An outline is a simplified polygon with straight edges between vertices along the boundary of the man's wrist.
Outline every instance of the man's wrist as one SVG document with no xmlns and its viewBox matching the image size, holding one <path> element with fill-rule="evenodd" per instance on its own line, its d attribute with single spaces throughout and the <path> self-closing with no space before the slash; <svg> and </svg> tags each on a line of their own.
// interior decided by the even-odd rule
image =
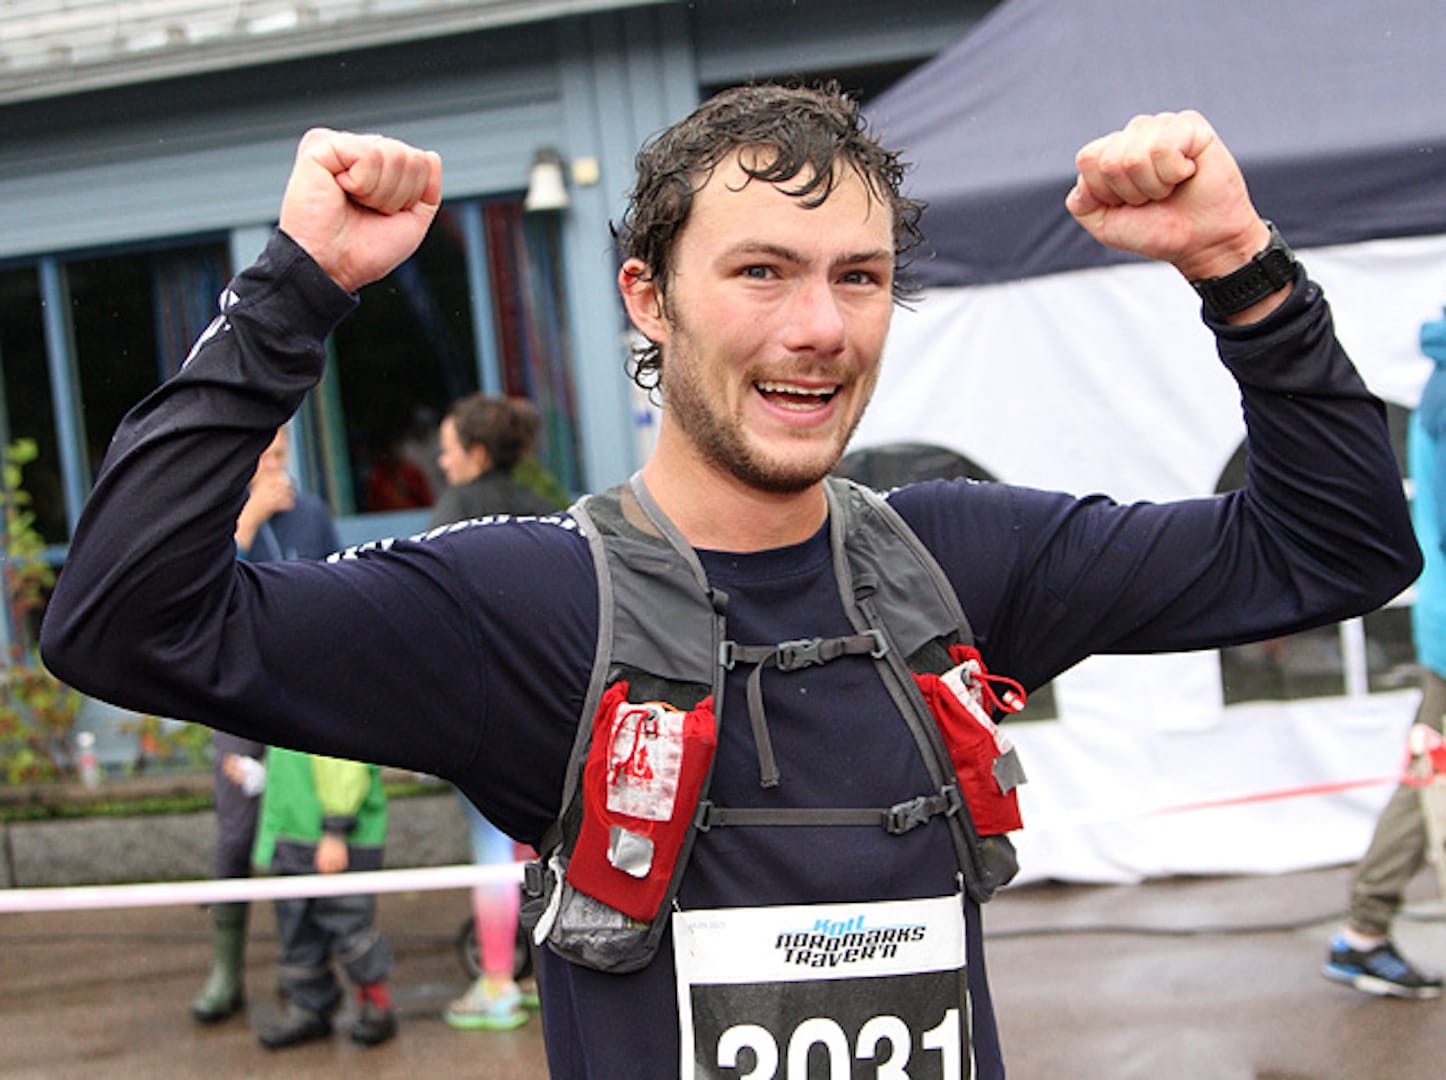
<svg viewBox="0 0 1446 1080">
<path fill-rule="evenodd" d="M 1269 240 L 1248 261 L 1231 272 L 1218 276 L 1191 280 L 1207 314 L 1220 322 L 1255 307 L 1295 281 L 1298 265 L 1294 255 L 1274 225 L 1267 221 Z"/>
</svg>

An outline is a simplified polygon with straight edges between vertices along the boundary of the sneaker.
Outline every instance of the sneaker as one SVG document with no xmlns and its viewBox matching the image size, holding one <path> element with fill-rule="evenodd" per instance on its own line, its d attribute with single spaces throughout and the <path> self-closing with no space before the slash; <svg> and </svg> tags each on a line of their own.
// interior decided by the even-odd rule
<svg viewBox="0 0 1446 1080">
<path fill-rule="evenodd" d="M 444 1014 L 445 1021 L 454 1028 L 465 1030 L 512 1030 L 527 1023 L 528 1015 L 522 1004 L 522 996 L 515 984 L 499 992 L 494 991 L 483 978 L 479 978 L 463 995 L 451 1003 Z"/>
<path fill-rule="evenodd" d="M 374 1002 L 368 1001 L 363 1004 L 359 1016 L 349 1029 L 349 1036 L 352 1042 L 358 1045 L 367 1047 L 379 1045 L 393 1038 L 397 1033 L 398 1028 L 395 1013 L 390 1009 L 381 1007 Z"/>
<path fill-rule="evenodd" d="M 1333 941 L 1329 958 L 1322 970 L 1325 977 L 1373 995 L 1417 999 L 1435 998 L 1442 994 L 1443 979 L 1439 976 L 1421 972 L 1400 956 L 1393 943 L 1389 941 L 1363 952 L 1349 947 L 1339 934 Z"/>
</svg>

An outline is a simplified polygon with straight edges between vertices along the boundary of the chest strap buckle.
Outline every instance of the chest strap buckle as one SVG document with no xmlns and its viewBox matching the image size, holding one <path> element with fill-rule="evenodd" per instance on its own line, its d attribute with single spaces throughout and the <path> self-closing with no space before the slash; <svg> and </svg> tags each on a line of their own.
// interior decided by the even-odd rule
<svg viewBox="0 0 1446 1080">
<path fill-rule="evenodd" d="M 949 785 L 934 795 L 917 797 L 894 805 L 885 812 L 884 827 L 890 834 L 899 835 L 927 822 L 936 815 L 952 816 L 961 808 L 962 800 L 956 785 Z"/>
</svg>

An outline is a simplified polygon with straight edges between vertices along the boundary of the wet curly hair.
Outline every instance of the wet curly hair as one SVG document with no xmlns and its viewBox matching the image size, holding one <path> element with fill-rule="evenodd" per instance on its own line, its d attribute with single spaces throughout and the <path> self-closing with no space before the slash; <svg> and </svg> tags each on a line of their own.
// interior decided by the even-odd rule
<svg viewBox="0 0 1446 1080">
<path fill-rule="evenodd" d="M 884 149 L 867 130 L 857 102 L 832 81 L 814 86 L 795 84 L 752 84 L 723 91 L 645 144 L 636 158 L 637 178 L 620 224 L 614 231 L 623 257 L 640 259 L 665 302 L 674 245 L 688 217 L 693 197 L 720 163 L 744 146 L 773 151 L 746 158 L 739 163 L 753 179 L 775 184 L 810 208 L 824 203 L 849 168 L 864 181 L 872 195 L 892 212 L 895 255 L 894 299 L 907 301 L 915 292 L 904 276 L 907 253 L 922 240 L 918 224 L 924 205 L 900 194 L 906 166 L 896 152 Z M 654 391 L 661 377 L 662 354 L 659 344 L 648 341 L 633 350 L 628 373 L 643 390 Z"/>
</svg>

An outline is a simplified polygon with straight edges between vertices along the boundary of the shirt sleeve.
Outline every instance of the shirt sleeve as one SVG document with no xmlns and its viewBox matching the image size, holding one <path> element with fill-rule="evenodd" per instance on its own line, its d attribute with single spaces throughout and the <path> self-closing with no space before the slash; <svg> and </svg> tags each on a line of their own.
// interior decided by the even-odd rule
<svg viewBox="0 0 1446 1080">
<path fill-rule="evenodd" d="M 1420 563 L 1382 407 L 1364 385 L 1334 336 L 1327 304 L 1314 284 L 1302 279 L 1287 302 L 1263 322 L 1246 327 L 1215 326 L 1221 358 L 1239 383 L 1249 451 L 1245 488 L 1222 495 L 1160 504 L 1120 505 L 1101 495 L 1083 498 L 998 484 L 936 482 L 900 489 L 891 501 L 925 540 L 954 584 L 990 666 L 1037 687 L 1092 653 L 1166 652 L 1215 647 L 1294 632 L 1363 613 L 1388 601 L 1416 577 Z"/>
</svg>

